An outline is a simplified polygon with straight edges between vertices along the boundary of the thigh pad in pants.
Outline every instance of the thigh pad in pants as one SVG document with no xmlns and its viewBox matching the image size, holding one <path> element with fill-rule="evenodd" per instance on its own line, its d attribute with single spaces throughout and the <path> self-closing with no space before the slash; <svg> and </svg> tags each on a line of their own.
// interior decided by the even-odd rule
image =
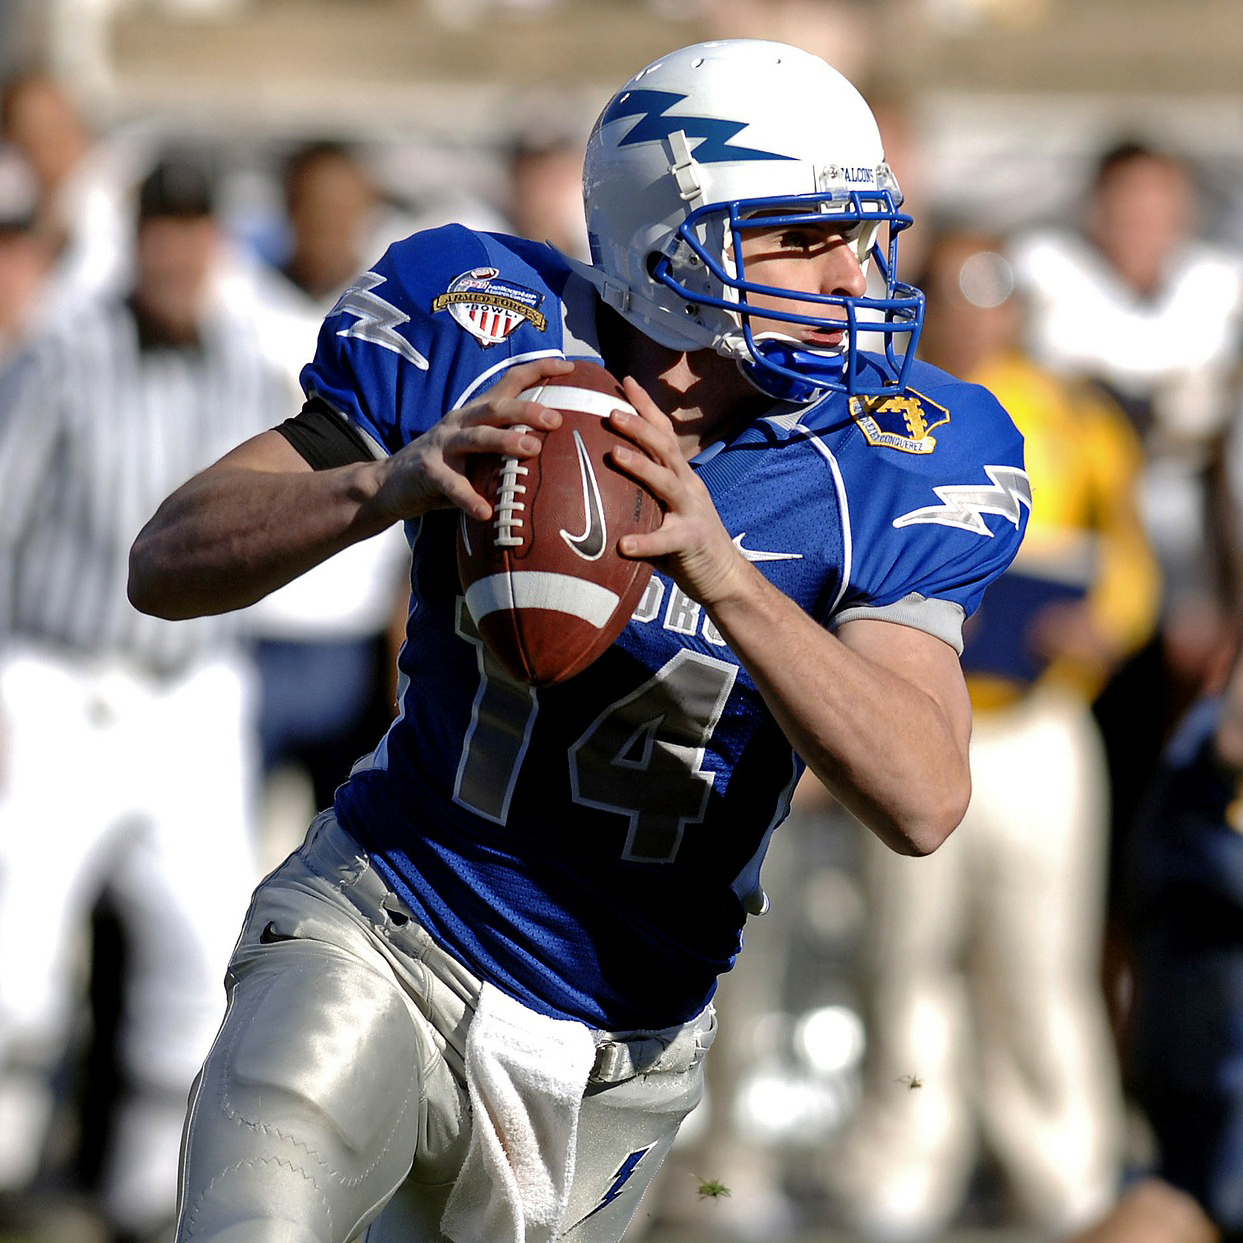
<svg viewBox="0 0 1243 1243">
<path fill-rule="evenodd" d="M 355 926 L 342 908 L 285 885 L 260 890 L 234 960 L 228 1017 L 194 1089 L 188 1123 L 179 1238 L 258 1243 L 336 1243 L 351 1238 L 403 1181 L 417 1153 L 420 1183 L 449 1183 L 460 1166 L 466 1143 L 464 1095 L 443 1056 L 442 1042 L 362 929 Z M 304 902 L 308 916 L 299 922 L 290 915 L 291 898 Z"/>
</svg>

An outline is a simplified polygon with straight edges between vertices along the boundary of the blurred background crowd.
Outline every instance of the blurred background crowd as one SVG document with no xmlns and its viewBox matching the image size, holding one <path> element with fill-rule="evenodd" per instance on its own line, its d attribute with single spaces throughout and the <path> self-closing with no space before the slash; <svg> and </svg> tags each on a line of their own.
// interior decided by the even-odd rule
<svg viewBox="0 0 1243 1243">
<path fill-rule="evenodd" d="M 220 1018 L 222 970 L 250 888 L 291 846 L 392 713 L 391 660 L 404 617 L 405 544 L 397 533 L 344 553 L 242 615 L 189 624 L 138 619 L 124 601 L 125 549 L 166 492 L 245 436 L 293 415 L 321 318 L 393 238 L 450 221 L 514 232 L 584 253 L 578 167 L 589 124 L 613 87 L 661 52 L 708 36 L 783 38 L 826 56 L 870 97 L 916 225 L 902 239 L 901 270 L 929 299 L 923 357 L 995 391 L 1023 431 L 1036 501 L 1025 546 L 969 627 L 964 661 L 976 712 L 973 803 L 962 829 L 931 859 L 903 859 L 879 849 L 819 788 L 803 788 L 763 875 L 775 908 L 748 926 L 748 950 L 718 993 L 725 1024 L 708 1091 L 633 1228 L 634 1237 L 777 1239 L 804 1234 L 901 1243 L 958 1236 L 1065 1239 L 1089 1227 L 1160 1158 L 1134 1051 L 1137 943 L 1131 877 L 1163 858 L 1141 816 L 1167 744 L 1189 710 L 1224 685 L 1240 640 L 1243 458 L 1243 33 L 1227 0 L 609 0 L 0 0 L 0 1236 L 139 1243 L 171 1238 L 177 1136 L 192 1075 Z"/>
</svg>

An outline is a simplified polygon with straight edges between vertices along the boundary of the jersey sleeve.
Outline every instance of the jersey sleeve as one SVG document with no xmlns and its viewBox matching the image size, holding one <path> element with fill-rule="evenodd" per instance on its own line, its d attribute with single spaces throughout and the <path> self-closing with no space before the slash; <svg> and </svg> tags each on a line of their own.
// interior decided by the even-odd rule
<svg viewBox="0 0 1243 1243">
<path fill-rule="evenodd" d="M 850 508 L 851 559 L 847 587 L 831 621 L 834 626 L 865 617 L 912 625 L 938 635 L 962 653 L 962 624 L 975 611 L 987 586 L 1007 568 L 1019 548 L 1033 501 L 1024 465 L 1021 436 L 995 397 L 978 386 L 955 383 L 907 399 L 920 403 L 919 411 L 900 410 L 905 431 L 914 424 L 922 434 L 899 436 L 885 430 L 883 417 L 858 421 L 858 434 L 869 446 L 845 480 Z"/>
<path fill-rule="evenodd" d="M 354 425 L 325 404 L 320 397 L 309 398 L 298 414 L 287 419 L 273 429 L 287 440 L 313 469 L 322 470 L 367 461 L 374 457 L 371 443 L 363 437 Z"/>
<path fill-rule="evenodd" d="M 318 400 L 344 418 L 378 455 L 392 454 L 428 429 L 450 408 L 483 389 L 510 364 L 522 358 L 561 353 L 561 316 L 548 311 L 560 303 L 549 282 L 555 274 L 533 267 L 525 243 L 452 225 L 412 235 L 390 247 L 379 261 L 343 293 L 320 327 L 315 358 L 302 370 L 301 381 L 308 400 Z"/>
</svg>

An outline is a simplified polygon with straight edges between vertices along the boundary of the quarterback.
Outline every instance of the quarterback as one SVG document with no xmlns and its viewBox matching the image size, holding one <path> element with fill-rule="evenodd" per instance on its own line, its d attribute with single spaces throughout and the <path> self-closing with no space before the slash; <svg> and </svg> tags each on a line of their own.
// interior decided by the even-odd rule
<svg viewBox="0 0 1243 1243">
<path fill-rule="evenodd" d="M 583 184 L 592 262 L 580 263 L 541 243 L 452 226 L 399 241 L 337 301 L 302 378 L 308 401 L 299 416 L 243 444 L 167 498 L 132 548 L 130 592 L 137 608 L 175 619 L 245 606 L 346 546 L 403 522 L 414 554 L 399 717 L 312 825 L 304 845 L 256 891 L 227 977 L 228 1015 L 191 1096 L 184 1141 L 179 1239 L 343 1243 L 363 1231 L 404 1180 L 427 1241 L 618 1240 L 702 1086 L 702 1062 L 714 1035 L 713 989 L 739 951 L 745 918 L 765 908 L 759 866 L 805 765 L 893 850 L 925 855 L 953 831 L 968 804 L 970 711 L 959 663 L 962 623 L 1016 552 L 1031 504 L 1018 433 L 990 394 L 913 360 L 923 296 L 896 276 L 897 237 L 908 224 L 871 112 L 855 88 L 817 57 L 775 42 L 730 39 L 676 51 L 640 72 L 604 107 L 587 146 Z M 647 595 L 612 648 L 568 682 L 536 690 L 505 674 L 471 627 L 455 565 L 458 512 L 489 516 L 467 468 L 480 453 L 532 458 L 560 415 L 519 395 L 572 359 L 599 361 L 623 381 L 633 411 L 609 416 L 624 441 L 612 464 L 646 486 L 664 510 L 656 530 L 622 537 L 620 553 L 655 565 Z"/>
</svg>

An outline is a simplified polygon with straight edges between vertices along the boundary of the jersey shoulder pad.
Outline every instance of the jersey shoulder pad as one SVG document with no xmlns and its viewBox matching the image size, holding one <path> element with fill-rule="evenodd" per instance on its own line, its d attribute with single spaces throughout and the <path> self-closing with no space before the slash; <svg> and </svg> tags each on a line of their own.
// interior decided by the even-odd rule
<svg viewBox="0 0 1243 1243">
<path fill-rule="evenodd" d="M 426 429 L 514 358 L 560 352 L 561 332 L 559 291 L 569 271 L 551 248 L 519 239 L 449 225 L 415 234 L 391 245 L 379 261 L 342 293 L 321 326 L 315 359 L 302 372 L 303 389 L 339 412 L 386 451 L 393 452 Z"/>
<path fill-rule="evenodd" d="M 850 400 L 851 440 L 839 457 L 848 498 L 855 559 L 851 578 L 854 597 L 874 603 L 892 602 L 910 594 L 953 601 L 969 616 L 987 584 L 1011 562 L 1021 540 L 1031 508 L 1031 489 L 1024 465 L 1021 435 L 995 396 L 981 386 L 963 382 L 925 363 L 912 366 L 907 392 L 895 397 Z"/>
<path fill-rule="evenodd" d="M 441 336 L 453 340 L 455 326 L 483 348 L 501 344 L 524 325 L 543 333 L 549 326 L 548 301 L 557 299 L 569 270 L 551 247 L 500 234 L 480 232 L 452 224 L 414 234 L 391 245 L 379 261 L 344 292 L 329 313 L 326 322 L 354 316 L 370 330 L 357 339 L 377 338 L 401 354 L 402 350 L 384 333 L 381 324 L 404 335 L 430 341 Z"/>
<path fill-rule="evenodd" d="M 1022 438 L 1012 420 L 992 392 L 977 384 L 968 383 L 926 363 L 912 363 L 906 390 L 900 395 L 877 398 L 851 398 L 848 412 L 859 434 L 873 448 L 889 451 L 878 456 L 883 460 L 933 475 L 953 471 L 964 461 L 979 460 L 1021 466 Z"/>
</svg>

